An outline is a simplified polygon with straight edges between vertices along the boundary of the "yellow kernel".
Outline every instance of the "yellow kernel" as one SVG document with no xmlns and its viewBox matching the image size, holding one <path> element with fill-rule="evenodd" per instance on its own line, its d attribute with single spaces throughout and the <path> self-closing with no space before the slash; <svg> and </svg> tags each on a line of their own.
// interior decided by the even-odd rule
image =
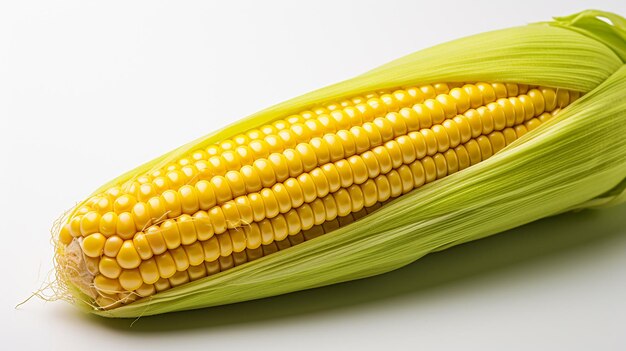
<svg viewBox="0 0 626 351">
<path fill-rule="evenodd" d="M 69 245 L 73 239 L 73 238 L 70 232 L 70 228 L 69 224 L 66 224 L 61 227 L 59 234 L 59 241 L 65 245 Z"/>
<path fill-rule="evenodd" d="M 180 198 L 178 192 L 173 190 L 167 190 L 162 193 L 161 197 L 168 217 L 173 218 L 178 217 L 181 213 L 182 209 L 181 207 Z"/>
<path fill-rule="evenodd" d="M 199 207 L 204 210 L 206 210 L 216 205 L 216 200 L 215 193 L 212 186 L 210 182 L 205 180 L 200 180 L 194 185 L 198 199 Z"/>
<path fill-rule="evenodd" d="M 194 213 L 199 210 L 199 203 L 198 196 L 195 186 L 185 185 L 178 190 L 181 201 L 182 212 L 187 214 Z"/>
<path fill-rule="evenodd" d="M 130 195 L 125 194 L 123 195 L 122 195 L 116 199 L 113 206 L 116 213 L 122 213 L 120 212 L 130 211 L 132 208 L 136 203 L 136 201 L 134 197 Z"/>
<path fill-rule="evenodd" d="M 164 202 L 162 197 L 158 196 L 154 196 L 148 200 L 146 204 L 148 213 L 151 219 L 152 223 L 158 222 L 166 218 L 166 210 Z"/>
<path fill-rule="evenodd" d="M 161 254 L 167 250 L 167 246 L 163 236 L 158 226 L 152 226 L 147 229 L 144 235 L 148 243 L 153 254 Z"/>
<path fill-rule="evenodd" d="M 214 261 L 218 259 L 220 255 L 220 249 L 218 239 L 214 236 L 208 240 L 201 242 L 202 246 L 205 257 L 205 261 L 209 262 Z"/>
<path fill-rule="evenodd" d="M 131 213 L 133 220 L 135 224 L 135 228 L 137 231 L 141 231 L 145 229 L 149 225 L 153 222 L 149 212 L 147 204 L 142 202 L 138 202 L 133 208 Z"/>
<path fill-rule="evenodd" d="M 164 239 L 168 249 L 173 249 L 181 245 L 181 239 L 177 223 L 173 220 L 165 220 L 160 226 L 160 231 Z"/>
<path fill-rule="evenodd" d="M 116 257 L 124 241 L 123 239 L 122 239 L 118 236 L 112 236 L 107 238 L 104 246 L 103 253 L 108 256 L 111 257 Z"/>
<path fill-rule="evenodd" d="M 193 219 L 190 215 L 184 214 L 177 218 L 176 221 L 181 240 L 181 244 L 186 245 L 190 244 L 197 241 L 197 235 Z"/>
<path fill-rule="evenodd" d="M 153 252 L 147 239 L 144 233 L 137 233 L 132 240 L 135 248 L 142 260 L 145 260 L 151 258 L 153 254 Z"/>
<path fill-rule="evenodd" d="M 182 271 L 186 270 L 189 266 L 189 260 L 183 247 L 179 247 L 175 249 L 174 249 L 169 252 L 174 261 L 175 265 L 177 271 Z"/>
<path fill-rule="evenodd" d="M 231 239 L 233 250 L 233 252 L 241 252 L 245 250 L 246 246 L 246 238 L 244 230 L 240 227 L 241 228 L 230 229 L 229 228 L 228 233 Z"/>
<path fill-rule="evenodd" d="M 133 291 L 139 288 L 144 283 L 138 269 L 133 269 L 131 270 L 123 270 L 120 275 L 119 278 L 120 285 L 127 291 Z"/>
<path fill-rule="evenodd" d="M 99 229 L 99 225 L 101 217 L 99 213 L 94 211 L 90 211 L 83 215 L 80 221 L 80 231 L 83 236 L 86 236 L 90 234 L 98 232 Z"/>
<path fill-rule="evenodd" d="M 124 212 L 118 215 L 116 225 L 116 231 L 119 236 L 124 239 L 129 239 L 133 237 L 137 230 L 132 216 L 129 212 Z"/>
<path fill-rule="evenodd" d="M 102 255 L 104 247 L 106 241 L 106 237 L 99 233 L 95 233 L 87 236 L 83 239 L 82 244 L 82 249 L 85 255 L 89 257 L 99 257 Z"/>
<path fill-rule="evenodd" d="M 101 274 L 108 278 L 113 279 L 117 279 L 119 276 L 122 270 L 115 259 L 110 257 L 105 257 L 100 258 L 99 266 L 99 270 Z"/>
<path fill-rule="evenodd" d="M 97 275 L 93 281 L 95 288 L 101 292 L 107 294 L 112 294 L 117 293 L 122 291 L 122 288 L 119 283 L 118 279 L 111 279 L 106 277 L 102 275 Z"/>
<path fill-rule="evenodd" d="M 198 240 L 202 241 L 207 240 L 214 235 L 214 230 L 209 216 L 207 212 L 203 211 L 197 211 L 193 216 L 193 223 L 194 223 Z"/>
<path fill-rule="evenodd" d="M 192 244 L 183 246 L 183 248 L 188 258 L 189 262 L 191 266 L 196 266 L 204 262 L 204 254 L 202 246 L 200 242 L 197 241 Z M 244 243 L 245 248 L 245 242 Z"/>
<path fill-rule="evenodd" d="M 117 229 L 117 215 L 113 212 L 107 212 L 101 216 L 99 226 L 99 232 L 107 237 L 111 236 L 115 234 Z"/>
<path fill-rule="evenodd" d="M 135 248 L 132 240 L 125 240 L 122 245 L 117 254 L 117 261 L 120 266 L 125 269 L 130 269 L 137 268 L 141 262 L 141 258 Z"/>
<path fill-rule="evenodd" d="M 243 227 L 244 233 L 246 237 L 246 245 L 248 249 L 254 249 L 258 248 L 261 244 L 261 233 L 257 223 L 252 223 L 251 225 Z M 203 247 L 205 250 L 205 257 L 206 255 L 206 249 L 203 243 Z M 219 250 L 218 253 L 219 255 Z"/>
<path fill-rule="evenodd" d="M 152 295 L 157 292 L 153 284 L 141 284 L 143 285 L 139 288 L 135 290 L 135 294 L 136 293 L 141 297 L 147 297 Z"/>
</svg>

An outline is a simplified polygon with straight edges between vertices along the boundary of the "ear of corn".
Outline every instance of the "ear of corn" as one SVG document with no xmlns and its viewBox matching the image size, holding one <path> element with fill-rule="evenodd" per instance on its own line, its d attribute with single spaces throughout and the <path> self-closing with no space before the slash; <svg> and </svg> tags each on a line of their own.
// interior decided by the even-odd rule
<svg viewBox="0 0 626 351">
<path fill-rule="evenodd" d="M 567 210 L 611 205 L 625 200 L 626 165 L 626 104 L 622 97 L 626 89 L 624 20 L 620 16 L 596 11 L 588 11 L 551 22 L 508 29 L 465 38 L 412 54 L 354 78 L 279 104 L 175 150 L 104 185 L 71 212 L 57 234 L 57 258 L 61 287 L 71 292 L 70 299 L 93 312 L 107 317 L 132 317 L 243 301 L 375 275 L 403 266 L 428 253 L 485 236 Z M 370 103 L 365 110 L 342 108 L 341 101 L 356 103 L 369 93 L 387 108 Z M 202 181 L 202 166 L 185 168 L 194 159 L 213 171 Z M 213 149 L 221 163 L 207 165 Z M 172 189 L 160 188 L 158 177 L 166 180 Z M 301 133 L 297 126 L 307 124 L 309 133 Z M 247 144 L 243 153 L 230 151 Z M 473 128 L 472 121 L 482 121 L 481 127 Z M 609 18 L 612 24 L 597 19 Z"/>
</svg>

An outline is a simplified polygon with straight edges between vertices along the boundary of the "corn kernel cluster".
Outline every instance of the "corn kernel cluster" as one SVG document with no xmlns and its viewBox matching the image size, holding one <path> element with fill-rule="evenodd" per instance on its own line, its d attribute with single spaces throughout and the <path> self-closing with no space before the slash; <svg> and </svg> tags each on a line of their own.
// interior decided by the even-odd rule
<svg viewBox="0 0 626 351">
<path fill-rule="evenodd" d="M 555 115 L 564 107 L 579 97 L 577 92 L 551 88 L 499 83 L 447 84 L 442 83 L 373 93 L 313 108 L 246 132 L 203 149 L 192 151 L 179 160 L 89 198 L 72 216 L 60 233 L 59 240 L 64 246 L 79 243 L 87 269 L 93 276 L 93 293 L 99 306 L 109 308 L 222 271 L 314 238 L 367 215 L 388 201 L 425 184 L 459 171 L 488 158 Z"/>
</svg>

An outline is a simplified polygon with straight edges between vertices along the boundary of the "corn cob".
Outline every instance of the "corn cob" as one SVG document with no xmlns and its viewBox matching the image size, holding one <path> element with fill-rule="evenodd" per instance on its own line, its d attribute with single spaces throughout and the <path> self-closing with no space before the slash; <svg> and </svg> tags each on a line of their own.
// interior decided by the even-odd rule
<svg viewBox="0 0 626 351">
<path fill-rule="evenodd" d="M 528 179 L 515 153 L 533 153 L 541 142 L 562 134 L 553 144 L 575 138 L 562 132 L 582 108 L 590 112 L 595 105 L 574 102 L 584 93 L 583 101 L 592 101 L 605 84 L 623 84 L 624 33 L 620 16 L 587 11 L 579 16 L 467 38 L 458 43 L 451 43 L 403 58 L 352 80 L 291 100 L 165 155 L 105 185 L 71 211 L 56 232 L 58 273 L 63 287 L 93 311 L 106 316 L 130 316 L 201 307 L 265 296 L 375 274 L 409 263 L 428 252 L 471 240 L 566 209 L 616 202 L 623 198 L 623 190 L 606 193 L 626 177 L 625 142 L 616 139 L 613 158 L 603 154 L 603 162 L 590 158 L 591 163 L 614 165 L 604 185 L 594 184 L 566 201 L 554 201 L 551 189 L 543 190 L 544 200 L 526 189 L 507 191 L 510 198 L 520 191 L 522 202 L 511 199 L 493 207 L 492 215 L 514 204 L 527 207 L 538 201 L 546 203 L 542 212 L 517 215 L 513 219 L 467 227 L 458 221 L 466 214 L 460 209 L 446 213 L 444 204 L 436 208 L 437 200 L 450 207 L 451 189 L 457 189 L 471 212 L 488 192 L 503 198 L 495 186 L 486 191 L 486 184 L 512 178 Z M 430 57 L 445 51 L 471 48 L 480 52 L 485 36 L 503 44 L 506 37 L 513 38 L 509 54 L 523 51 L 525 59 L 504 63 L 506 56 L 486 50 L 490 65 L 462 61 L 455 56 L 436 64 Z M 404 251 L 419 243 L 423 246 L 409 254 L 388 257 L 379 267 L 362 256 L 372 250 L 378 256 L 383 248 Z M 603 40 L 589 34 L 599 16 L 609 16 L 614 23 L 601 25 L 623 37 Z M 331 266 L 316 264 L 325 258 L 341 267 L 351 262 L 334 256 L 347 250 L 364 266 L 327 273 Z M 426 236 L 425 220 L 438 218 L 440 235 Z M 595 127 L 600 135 L 624 132 L 624 115 L 610 117 L 619 124 L 611 132 Z M 256 293 L 233 291 L 246 274 Z M 545 58 L 551 52 L 561 59 L 578 65 L 571 68 Z M 444 235 L 454 224 L 461 226 L 460 235 L 452 239 Z M 376 224 L 378 231 L 349 224 L 356 220 Z M 585 144 L 595 151 L 598 142 L 590 131 Z M 572 45 L 565 49 L 547 40 L 556 38 Z M 185 302 L 185 296 L 203 295 L 199 303 Z M 547 156 L 566 158 L 562 151 L 544 151 Z M 536 169 L 554 171 L 554 161 Z M 278 271 L 289 268 L 300 273 L 277 275 Z M 249 279 L 256 266 L 261 278 Z M 584 122 L 570 128 L 578 134 Z M 626 112 L 625 106 L 616 106 L 618 113 Z M 528 164 L 542 159 L 536 155 Z M 299 277 L 309 279 L 298 284 Z"/>
</svg>

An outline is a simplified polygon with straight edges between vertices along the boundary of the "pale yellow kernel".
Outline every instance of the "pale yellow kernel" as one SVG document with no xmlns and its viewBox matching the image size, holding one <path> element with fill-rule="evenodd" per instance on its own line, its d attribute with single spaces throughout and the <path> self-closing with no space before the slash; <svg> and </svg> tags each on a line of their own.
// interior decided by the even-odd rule
<svg viewBox="0 0 626 351">
<path fill-rule="evenodd" d="M 137 197 L 139 201 L 144 202 L 148 201 L 151 198 L 157 195 L 156 190 L 154 184 L 150 183 L 144 183 L 146 184 L 141 184 L 140 188 L 139 186 Z"/>
<path fill-rule="evenodd" d="M 136 203 L 136 199 L 132 196 L 127 194 L 123 194 L 125 195 L 122 195 L 116 199 L 113 206 L 116 213 L 120 213 L 130 211 Z"/>
<path fill-rule="evenodd" d="M 117 279 L 111 279 L 106 277 L 102 275 L 98 275 L 93 279 L 94 286 L 97 290 L 103 293 L 108 294 L 114 294 L 122 291 L 122 287 Z"/>
<path fill-rule="evenodd" d="M 139 288 L 134 291 L 141 297 L 147 297 L 152 295 L 156 293 L 156 290 L 153 284 L 141 284 L 143 285 Z"/>
<path fill-rule="evenodd" d="M 113 201 L 107 197 L 101 197 L 94 205 L 94 209 L 100 213 L 101 214 L 103 214 L 113 210 Z"/>
<path fill-rule="evenodd" d="M 99 270 L 101 274 L 108 278 L 113 279 L 117 279 L 119 276 L 122 270 L 115 259 L 110 257 L 105 257 L 100 258 L 99 266 Z"/>
<path fill-rule="evenodd" d="M 119 280 L 121 287 L 128 291 L 133 291 L 139 288 L 144 283 L 138 269 L 133 269 L 131 270 L 123 270 L 119 276 Z"/>
<path fill-rule="evenodd" d="M 124 213 L 119 214 L 116 224 L 116 232 L 121 238 L 126 239 L 131 239 L 137 230 L 131 213 L 127 212 L 122 212 Z"/>
<path fill-rule="evenodd" d="M 104 254 L 110 257 L 116 257 L 124 241 L 123 239 L 118 236 L 114 235 L 115 236 L 108 237 L 105 243 L 105 245 L 103 251 Z"/>
<path fill-rule="evenodd" d="M 106 237 L 99 233 L 95 233 L 87 236 L 83 239 L 81 244 L 84 254 L 90 257 L 99 257 L 102 255 L 104 247 L 106 241 Z"/>
</svg>

